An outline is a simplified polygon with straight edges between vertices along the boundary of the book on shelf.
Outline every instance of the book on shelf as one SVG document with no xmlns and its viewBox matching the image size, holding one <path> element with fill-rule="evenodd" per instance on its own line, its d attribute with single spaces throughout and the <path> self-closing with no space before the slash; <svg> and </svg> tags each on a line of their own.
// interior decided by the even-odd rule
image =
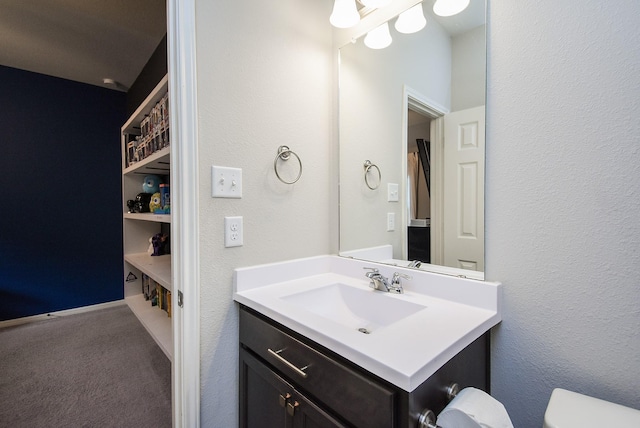
<svg viewBox="0 0 640 428">
<path fill-rule="evenodd" d="M 123 135 L 124 143 L 126 148 L 125 157 L 125 167 L 128 167 L 132 165 L 137 162 L 136 150 L 137 142 L 137 138 L 139 138 L 139 134 L 129 133 L 124 133 Z"/>
<path fill-rule="evenodd" d="M 171 316 L 171 292 L 158 284 L 158 291 L 159 301 L 158 305 L 160 309 L 165 311 L 170 318 Z"/>
<path fill-rule="evenodd" d="M 169 145 L 169 98 L 167 92 L 151 109 L 141 120 L 139 126 L 139 133 L 127 132 L 123 134 L 126 151 L 125 167 L 127 167 L 143 160 L 147 157 Z"/>
<path fill-rule="evenodd" d="M 166 302 L 167 300 L 166 310 L 168 317 L 171 317 L 172 315 L 171 293 L 171 291 L 167 290 L 167 297 Z"/>
<path fill-rule="evenodd" d="M 142 275 L 142 293 L 145 299 L 151 303 L 151 306 L 156 306 L 160 309 L 165 311 L 170 318 L 171 316 L 171 291 L 170 291 L 163 287 L 156 281 L 144 273 Z"/>
<path fill-rule="evenodd" d="M 144 297 L 147 301 L 151 299 L 152 297 L 152 286 L 151 284 L 153 280 L 147 275 L 143 273 L 142 276 L 142 293 Z M 155 283 L 153 287 L 154 289 L 155 287 Z"/>
</svg>

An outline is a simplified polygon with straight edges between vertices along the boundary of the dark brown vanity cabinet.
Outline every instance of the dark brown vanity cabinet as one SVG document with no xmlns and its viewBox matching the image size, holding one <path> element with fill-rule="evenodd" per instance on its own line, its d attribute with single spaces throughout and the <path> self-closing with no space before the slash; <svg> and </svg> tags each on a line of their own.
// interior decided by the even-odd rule
<svg viewBox="0 0 640 428">
<path fill-rule="evenodd" d="M 318 428 L 329 428 L 345 426 L 318 407 L 302 393 L 264 364 L 242 348 L 240 352 L 241 372 L 241 384 L 243 388 L 241 426 L 246 427 Z"/>
<path fill-rule="evenodd" d="M 484 335 L 467 347 L 411 393 L 405 391 L 372 374 L 329 350 L 248 308 L 240 306 L 240 428 L 247 428 L 321 428 L 344 427 L 373 428 L 417 428 L 420 413 L 427 407 L 438 414 L 448 403 L 447 387 L 456 381 L 460 388 L 472 386 L 486 391 L 488 386 L 488 334 Z"/>
</svg>

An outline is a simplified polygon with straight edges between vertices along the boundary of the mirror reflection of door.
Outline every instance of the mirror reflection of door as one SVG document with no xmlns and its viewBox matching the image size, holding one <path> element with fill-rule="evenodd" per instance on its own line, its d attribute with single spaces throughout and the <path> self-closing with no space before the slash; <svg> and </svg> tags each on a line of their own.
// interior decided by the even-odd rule
<svg viewBox="0 0 640 428">
<path fill-rule="evenodd" d="M 484 271 L 484 155 L 485 151 L 484 124 L 484 106 L 448 113 L 440 119 L 409 109 L 407 127 L 407 165 L 408 259 L 475 271 Z M 443 134 L 439 133 L 438 124 L 444 124 Z"/>
<path fill-rule="evenodd" d="M 469 270 L 484 271 L 484 201 L 485 107 L 481 106 L 450 113 L 444 116 L 444 180 L 447 190 L 443 195 L 443 216 L 448 220 L 444 223 L 443 234 L 443 245 L 444 265 Z"/>
</svg>

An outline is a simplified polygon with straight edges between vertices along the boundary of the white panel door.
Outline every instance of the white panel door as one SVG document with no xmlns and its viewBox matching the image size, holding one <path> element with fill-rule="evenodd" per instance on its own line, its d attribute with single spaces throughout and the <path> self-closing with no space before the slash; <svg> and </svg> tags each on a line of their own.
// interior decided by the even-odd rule
<svg viewBox="0 0 640 428">
<path fill-rule="evenodd" d="M 485 146 L 485 107 L 481 106 L 448 114 L 444 118 L 444 210 L 443 214 L 444 220 L 444 265 L 453 267 L 480 271 L 484 271 L 484 168 Z"/>
</svg>

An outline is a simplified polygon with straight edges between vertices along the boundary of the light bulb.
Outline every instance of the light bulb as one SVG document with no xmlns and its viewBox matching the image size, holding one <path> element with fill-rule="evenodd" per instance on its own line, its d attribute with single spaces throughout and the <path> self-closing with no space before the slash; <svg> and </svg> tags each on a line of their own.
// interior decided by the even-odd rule
<svg viewBox="0 0 640 428">
<path fill-rule="evenodd" d="M 387 5 L 392 1 L 390 0 L 360 0 L 360 1 L 364 6 L 374 8 L 380 8 Z"/>
<path fill-rule="evenodd" d="M 337 28 L 348 28 L 354 26 L 360 21 L 360 16 L 357 10 L 355 0 L 335 0 L 335 1 L 332 13 L 330 17 L 330 23 Z"/>
<path fill-rule="evenodd" d="M 381 49 L 385 48 L 391 44 L 392 40 L 391 36 L 389 31 L 388 22 L 385 23 L 368 32 L 364 39 L 364 44 L 368 47 L 372 49 Z"/>
<path fill-rule="evenodd" d="M 463 11 L 469 4 L 470 0 L 437 0 L 433 7 L 433 10 L 437 15 L 445 17 L 454 15 Z"/>
<path fill-rule="evenodd" d="M 416 33 L 426 26 L 426 20 L 423 13 L 422 3 L 419 3 L 399 15 L 398 19 L 396 20 L 395 27 L 398 32 L 406 34 Z"/>
</svg>

